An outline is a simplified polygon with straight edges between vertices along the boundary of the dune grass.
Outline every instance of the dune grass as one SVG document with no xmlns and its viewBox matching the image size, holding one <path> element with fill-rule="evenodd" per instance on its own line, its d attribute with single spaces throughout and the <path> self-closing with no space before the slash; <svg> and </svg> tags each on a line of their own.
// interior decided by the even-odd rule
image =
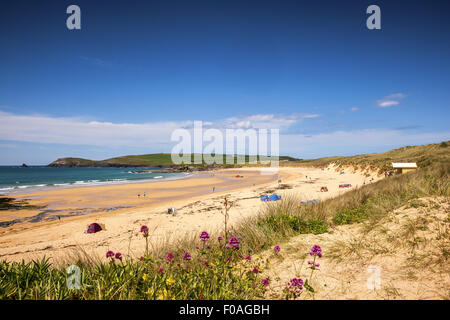
<svg viewBox="0 0 450 320">
<path fill-rule="evenodd" d="M 380 218 L 411 200 L 426 196 L 449 196 L 449 177 L 450 165 L 446 163 L 438 163 L 417 171 L 384 179 L 348 192 L 338 197 L 307 206 L 299 206 L 300 198 L 294 194 L 276 202 L 265 204 L 258 215 L 245 219 L 226 230 L 218 231 L 212 230 L 207 239 L 189 234 L 155 248 L 150 247 L 147 254 L 138 261 L 125 261 L 120 255 L 104 258 L 100 262 L 82 258 L 71 260 L 80 268 L 81 280 L 81 288 L 76 290 L 67 288 L 68 275 L 65 268 L 52 265 L 49 260 L 34 261 L 30 263 L 0 262 L 0 299 L 257 299 L 262 297 L 267 284 L 267 279 L 262 279 L 259 273 L 269 262 L 255 259 L 254 255 L 274 245 L 280 244 L 296 235 L 306 233 L 321 234 L 338 225 L 364 221 L 368 227 L 376 225 Z M 238 239 L 238 245 L 233 238 Z"/>
</svg>

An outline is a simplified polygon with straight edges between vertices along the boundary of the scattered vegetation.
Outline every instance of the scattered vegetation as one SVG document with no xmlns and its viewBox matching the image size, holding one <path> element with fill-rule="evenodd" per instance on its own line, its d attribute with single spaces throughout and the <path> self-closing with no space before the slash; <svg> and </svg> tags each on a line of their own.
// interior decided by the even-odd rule
<svg viewBox="0 0 450 320">
<path fill-rule="evenodd" d="M 366 205 L 361 205 L 356 207 L 339 210 L 333 218 L 333 223 L 338 224 L 336 225 L 349 224 L 359 222 L 361 222 L 367 218 L 368 216 L 368 212 L 366 208 Z"/>
<path fill-rule="evenodd" d="M 255 298 L 261 297 L 265 287 L 260 279 L 258 262 L 251 261 L 251 256 L 246 259 L 241 257 L 238 244 L 226 249 L 223 239 L 214 241 L 206 239 L 192 255 L 187 252 L 180 256 L 170 252 L 167 253 L 164 259 L 154 259 L 149 256 L 142 257 L 140 261 L 125 261 L 120 253 L 107 252 L 105 261 L 97 264 L 86 264 L 78 262 L 75 267 L 71 267 L 73 274 L 67 274 L 65 269 L 53 268 L 48 259 L 27 263 L 8 263 L 4 261 L 0 263 L 0 299 L 164 299 L 192 299 L 196 300 L 209 299 L 232 299 Z M 76 274 L 80 274 L 80 282 L 76 281 Z"/>
</svg>

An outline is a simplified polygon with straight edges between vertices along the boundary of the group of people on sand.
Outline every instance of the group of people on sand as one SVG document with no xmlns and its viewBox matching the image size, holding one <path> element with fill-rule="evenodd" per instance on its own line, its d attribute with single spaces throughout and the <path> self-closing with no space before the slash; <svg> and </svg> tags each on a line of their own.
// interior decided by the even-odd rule
<svg viewBox="0 0 450 320">
<path fill-rule="evenodd" d="M 143 197 L 146 197 L 146 192 L 143 192 Z M 141 195 L 139 192 L 137 196 L 138 196 L 138 197 L 139 199 Z"/>
</svg>

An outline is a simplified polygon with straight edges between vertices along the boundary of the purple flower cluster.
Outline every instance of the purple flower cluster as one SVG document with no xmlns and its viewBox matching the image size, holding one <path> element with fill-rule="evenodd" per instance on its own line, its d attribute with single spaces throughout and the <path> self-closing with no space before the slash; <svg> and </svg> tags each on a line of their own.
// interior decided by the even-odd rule
<svg viewBox="0 0 450 320">
<path fill-rule="evenodd" d="M 310 255 L 313 256 L 318 256 L 320 259 L 322 256 L 322 250 L 320 246 L 319 245 L 315 245 L 311 248 L 310 253 Z"/>
<path fill-rule="evenodd" d="M 114 259 L 122 260 L 122 254 L 120 252 L 114 253 L 113 251 L 109 250 L 108 250 L 106 254 L 106 258 L 110 258 L 111 261 L 109 262 L 114 262 Z"/>
<path fill-rule="evenodd" d="M 276 255 L 277 254 L 279 253 L 281 249 L 279 245 L 275 245 L 277 246 L 273 246 L 275 247 L 273 248 Z"/>
<path fill-rule="evenodd" d="M 240 243 L 238 239 L 235 237 L 231 237 L 233 238 L 230 238 L 228 242 L 229 242 L 229 243 L 233 249 L 239 249 L 239 243 Z"/>
<path fill-rule="evenodd" d="M 140 232 L 144 234 L 142 235 L 147 238 L 149 235 L 149 229 L 146 225 L 142 225 L 144 226 L 141 226 Z"/>
<path fill-rule="evenodd" d="M 187 260 L 187 261 L 191 260 L 191 255 L 190 254 L 186 252 L 183 256 L 183 260 Z"/>
<path fill-rule="evenodd" d="M 262 281 L 262 283 L 264 286 L 268 286 L 269 284 L 269 280 L 266 278 L 265 277 Z"/>
<path fill-rule="evenodd" d="M 291 278 L 286 288 L 287 290 L 291 290 L 298 294 L 299 293 L 300 293 L 303 288 L 303 280 L 300 278 Z"/>
<path fill-rule="evenodd" d="M 260 273 L 259 272 L 258 268 L 255 267 L 252 271 L 251 269 L 251 273 L 258 274 L 256 273 Z"/>
<path fill-rule="evenodd" d="M 206 231 L 203 231 L 200 236 L 201 241 L 203 241 L 204 242 L 209 240 L 210 236 Z"/>
<path fill-rule="evenodd" d="M 318 263 L 313 262 L 315 261 L 308 261 L 309 266 L 310 265 L 313 265 L 314 267 L 318 267 L 321 265 Z"/>
<path fill-rule="evenodd" d="M 169 263 L 171 262 L 174 257 L 174 254 L 172 252 L 168 252 L 166 256 L 166 262 Z"/>
</svg>

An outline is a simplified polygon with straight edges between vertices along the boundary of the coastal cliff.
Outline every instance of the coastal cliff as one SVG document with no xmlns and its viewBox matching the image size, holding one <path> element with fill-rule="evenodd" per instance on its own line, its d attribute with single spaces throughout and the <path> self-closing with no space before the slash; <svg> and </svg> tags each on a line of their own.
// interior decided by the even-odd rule
<svg viewBox="0 0 450 320">
<path fill-rule="evenodd" d="M 48 165 L 48 167 L 148 167 L 171 168 L 179 171 L 200 170 L 209 170 L 217 167 L 221 167 L 223 168 L 240 166 L 235 155 L 232 164 L 228 163 L 227 155 L 216 155 L 216 157 L 222 157 L 222 164 L 210 165 L 205 162 L 198 164 L 195 163 L 195 154 L 191 154 L 191 163 L 188 167 L 187 164 L 177 165 L 172 162 L 172 154 L 160 153 L 158 154 L 130 155 L 111 158 L 103 160 L 93 160 L 71 157 L 59 158 Z M 278 160 L 286 162 L 292 162 L 300 160 L 287 156 L 280 156 Z M 245 154 L 245 163 L 249 163 L 249 156 Z"/>
<path fill-rule="evenodd" d="M 115 167 L 138 168 L 160 168 L 159 172 L 186 172 L 208 170 L 214 169 L 216 166 L 202 165 L 193 166 L 179 165 L 174 165 L 171 161 L 170 155 L 160 154 L 155 154 L 153 155 L 131 156 L 120 157 L 103 160 L 92 160 L 80 158 L 74 158 L 70 157 L 64 158 L 60 158 L 47 165 L 47 167 L 61 168 L 80 167 Z"/>
<path fill-rule="evenodd" d="M 96 161 L 79 158 L 60 158 L 47 165 L 47 167 L 98 167 L 102 166 L 106 167 L 106 164 L 103 163 L 103 161 Z"/>
<path fill-rule="evenodd" d="M 93 160 L 81 158 L 71 157 L 59 158 L 48 165 L 48 167 L 150 167 L 169 168 L 173 166 L 170 154 L 148 154 L 144 155 L 131 155 L 111 158 L 103 160 Z"/>
</svg>

